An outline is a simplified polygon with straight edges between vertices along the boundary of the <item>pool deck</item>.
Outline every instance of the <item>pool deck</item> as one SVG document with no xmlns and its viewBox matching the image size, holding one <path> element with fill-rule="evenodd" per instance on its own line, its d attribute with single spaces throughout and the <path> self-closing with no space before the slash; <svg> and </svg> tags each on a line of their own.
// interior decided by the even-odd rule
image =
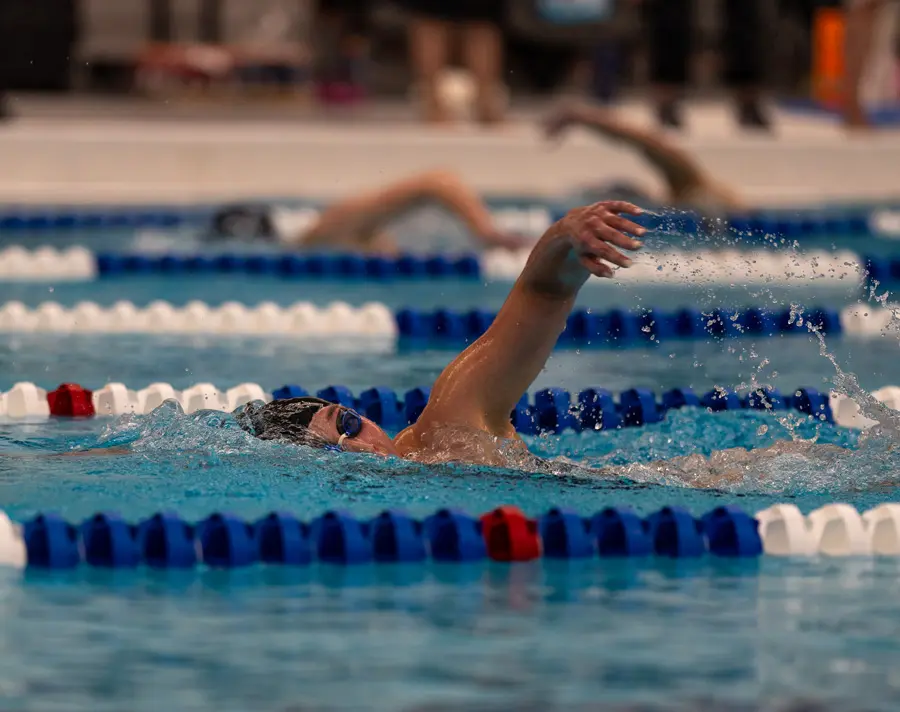
<svg viewBox="0 0 900 712">
<path fill-rule="evenodd" d="M 658 180 L 636 155 L 577 130 L 559 147 L 541 141 L 536 125 L 541 106 L 515 107 L 508 124 L 490 131 L 470 126 L 437 128 L 420 125 L 404 105 L 387 103 L 359 111 L 324 111 L 299 104 L 274 103 L 224 107 L 208 103 L 157 104 L 133 100 L 15 97 L 18 120 L 0 126 L 0 203 L 188 202 L 272 196 L 332 198 L 423 170 L 442 168 L 456 170 L 482 192 L 556 196 L 582 184 L 628 179 L 658 186 Z M 900 128 L 865 135 L 850 135 L 827 119 L 775 111 L 775 136 L 740 133 L 724 103 L 693 103 L 686 108 L 687 131 L 673 138 L 697 155 L 712 175 L 736 188 L 749 202 L 772 205 L 838 200 L 900 199 Z M 645 104 L 628 103 L 619 108 L 620 115 L 649 126 L 652 118 Z"/>
</svg>

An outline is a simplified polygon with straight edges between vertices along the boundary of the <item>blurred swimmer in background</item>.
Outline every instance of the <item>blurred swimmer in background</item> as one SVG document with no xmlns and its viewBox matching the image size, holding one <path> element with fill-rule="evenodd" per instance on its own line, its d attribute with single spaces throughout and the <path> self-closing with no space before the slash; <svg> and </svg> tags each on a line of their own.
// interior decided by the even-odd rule
<svg viewBox="0 0 900 712">
<path fill-rule="evenodd" d="M 502 230 L 477 192 L 456 174 L 448 171 L 432 171 L 417 175 L 338 201 L 325 209 L 309 223 L 299 227 L 279 218 L 280 208 L 264 204 L 241 204 L 225 206 L 214 214 L 207 238 L 211 240 L 265 241 L 296 249 L 333 250 L 392 255 L 399 251 L 389 229 L 394 223 L 423 208 L 436 207 L 458 219 L 482 248 L 516 249 L 533 246 L 535 239 Z M 578 103 L 564 103 L 541 122 L 547 139 L 560 139 L 571 127 L 582 126 L 640 152 L 665 181 L 665 195 L 654 195 L 627 180 L 583 188 L 573 195 L 563 196 L 562 201 L 571 204 L 583 204 L 603 200 L 620 200 L 647 205 L 668 206 L 695 211 L 703 217 L 715 219 L 746 206 L 733 190 L 713 179 L 689 153 L 670 142 L 659 133 L 633 126 L 616 119 L 605 109 Z"/>
<path fill-rule="evenodd" d="M 542 128 L 547 139 L 560 140 L 568 129 L 578 126 L 587 128 L 603 137 L 620 142 L 641 154 L 661 176 L 668 190 L 665 195 L 652 195 L 643 188 L 627 182 L 587 187 L 579 198 L 585 202 L 602 199 L 626 200 L 634 203 L 672 206 L 697 212 L 704 217 L 714 218 L 746 207 L 737 194 L 728 187 L 712 178 L 694 157 L 665 138 L 661 133 L 630 125 L 616 118 L 608 111 L 602 108 L 582 103 L 566 102 L 555 109 L 542 121 Z"/>
<path fill-rule="evenodd" d="M 375 254 L 396 254 L 397 247 L 388 229 L 392 223 L 422 208 L 436 206 L 459 220 L 482 247 L 514 249 L 533 244 L 535 240 L 502 231 L 495 223 L 489 210 L 477 193 L 454 173 L 445 171 L 432 171 L 401 180 L 383 187 L 339 201 L 324 209 L 310 225 L 300 229 L 280 226 L 275 207 L 267 205 L 234 205 L 224 207 L 213 216 L 209 239 L 263 240 L 301 249 L 354 251 Z"/>
</svg>

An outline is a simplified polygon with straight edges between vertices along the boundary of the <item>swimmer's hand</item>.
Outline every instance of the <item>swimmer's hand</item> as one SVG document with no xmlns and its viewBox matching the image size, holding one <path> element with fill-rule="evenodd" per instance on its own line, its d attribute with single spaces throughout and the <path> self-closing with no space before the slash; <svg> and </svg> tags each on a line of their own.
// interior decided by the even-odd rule
<svg viewBox="0 0 900 712">
<path fill-rule="evenodd" d="M 618 249 L 632 251 L 640 249 L 642 243 L 629 235 L 641 237 L 647 230 L 621 215 L 640 215 L 643 211 L 637 206 L 625 201 L 603 201 L 585 207 L 573 209 L 548 229 L 535 246 L 517 283 L 518 287 L 546 299 L 559 300 L 573 300 L 590 275 L 612 279 L 616 267 L 630 268 L 632 261 Z"/>
<path fill-rule="evenodd" d="M 640 207 L 624 201 L 602 201 L 592 205 L 571 210 L 558 224 L 558 229 L 570 245 L 581 266 L 594 276 L 612 278 L 615 272 L 613 266 L 627 268 L 631 266 L 632 261 L 615 247 L 631 251 L 639 250 L 643 243 L 629 235 L 641 236 L 645 234 L 645 228 L 622 216 L 624 214 L 637 216 L 643 213 Z"/>
</svg>

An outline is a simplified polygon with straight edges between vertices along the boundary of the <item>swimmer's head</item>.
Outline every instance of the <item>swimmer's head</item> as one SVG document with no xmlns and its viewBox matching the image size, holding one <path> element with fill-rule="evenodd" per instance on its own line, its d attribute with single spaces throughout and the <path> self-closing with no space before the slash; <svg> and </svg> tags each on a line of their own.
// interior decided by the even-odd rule
<svg viewBox="0 0 900 712">
<path fill-rule="evenodd" d="M 207 238 L 211 240 L 251 240 L 274 241 L 277 237 L 277 231 L 272 216 L 270 207 L 259 205 L 235 205 L 224 207 L 215 213 L 212 217 Z"/>
<path fill-rule="evenodd" d="M 338 448 L 345 451 L 393 455 L 398 454 L 391 438 L 378 425 L 347 407 L 318 398 L 305 397 L 272 401 L 262 406 L 249 404 L 238 418 L 241 427 L 260 439 L 281 441 L 321 448 Z"/>
</svg>

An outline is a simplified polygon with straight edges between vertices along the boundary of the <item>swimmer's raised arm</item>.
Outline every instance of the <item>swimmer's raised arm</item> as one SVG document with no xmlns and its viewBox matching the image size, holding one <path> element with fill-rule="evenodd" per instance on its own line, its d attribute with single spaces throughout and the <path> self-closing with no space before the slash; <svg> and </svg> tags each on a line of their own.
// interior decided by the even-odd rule
<svg viewBox="0 0 900 712">
<path fill-rule="evenodd" d="M 490 213 L 478 195 L 455 174 L 443 171 L 433 171 L 402 180 L 377 190 L 337 202 L 325 210 L 313 227 L 298 237 L 298 243 L 307 246 L 345 244 L 363 248 L 375 248 L 384 230 L 391 221 L 423 205 L 437 204 L 461 220 L 467 228 L 483 245 L 514 248 L 525 244 L 520 237 L 506 234 L 497 229 Z"/>
<path fill-rule="evenodd" d="M 441 424 L 460 424 L 480 428 L 500 437 L 514 437 L 509 414 L 544 366 L 564 328 L 578 292 L 589 276 L 613 277 L 613 266 L 628 267 L 631 261 L 617 249 L 636 250 L 642 244 L 625 233 L 641 236 L 645 230 L 620 214 L 637 215 L 641 212 L 637 206 L 621 201 L 608 201 L 573 210 L 549 229 L 535 246 L 523 271 L 487 332 L 455 359 L 443 372 L 434 385 L 428 404 L 411 433 L 422 442 Z"/>
<path fill-rule="evenodd" d="M 699 194 L 713 194 L 716 201 L 726 208 L 739 209 L 742 202 L 732 192 L 711 179 L 699 163 L 686 151 L 670 142 L 659 133 L 629 125 L 613 117 L 611 113 L 601 108 L 581 103 L 566 103 L 554 110 L 542 123 L 547 138 L 558 138 L 569 127 L 579 125 L 592 130 L 605 137 L 620 141 L 632 148 L 639 150 L 662 175 L 668 186 L 671 201 L 676 204 L 693 202 Z"/>
</svg>

